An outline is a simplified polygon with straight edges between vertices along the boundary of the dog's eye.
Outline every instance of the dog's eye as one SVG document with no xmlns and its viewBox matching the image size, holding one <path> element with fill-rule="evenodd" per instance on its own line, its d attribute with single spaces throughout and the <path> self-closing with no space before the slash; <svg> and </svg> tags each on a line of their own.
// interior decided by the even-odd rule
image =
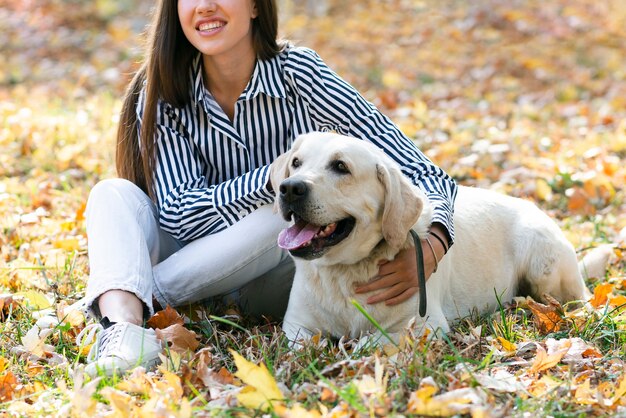
<svg viewBox="0 0 626 418">
<path fill-rule="evenodd" d="M 339 160 L 332 162 L 332 166 L 333 170 L 341 174 L 348 174 L 351 172 L 348 168 L 347 164 L 340 160 Z"/>
<path fill-rule="evenodd" d="M 300 167 L 301 163 L 301 162 L 298 158 L 294 158 L 292 161 L 291 165 L 295 168 Z"/>
</svg>

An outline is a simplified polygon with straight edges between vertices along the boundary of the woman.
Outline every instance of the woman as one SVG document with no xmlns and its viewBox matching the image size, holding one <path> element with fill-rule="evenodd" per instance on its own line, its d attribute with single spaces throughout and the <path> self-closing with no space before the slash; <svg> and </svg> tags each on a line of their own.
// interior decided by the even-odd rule
<svg viewBox="0 0 626 418">
<path fill-rule="evenodd" d="M 122 371 L 137 365 L 156 365 L 161 345 L 153 332 L 141 326 L 154 311 L 153 296 L 161 306 L 176 306 L 217 296 L 228 297 L 250 313 L 283 315 L 293 274 L 293 265 L 287 254 L 276 246 L 276 237 L 285 224 L 269 207 L 275 196 L 269 183 L 269 166 L 275 158 L 289 148 L 296 135 L 312 131 L 334 131 L 371 141 L 385 150 L 432 200 L 436 212 L 431 230 L 433 241 L 423 241 L 425 271 L 430 276 L 453 241 L 452 210 L 456 187 L 452 179 L 430 162 L 398 128 L 355 90 L 329 69 L 314 51 L 277 42 L 277 12 L 275 0 L 160 0 L 152 23 L 147 60 L 134 79 L 125 98 L 118 132 L 117 167 L 121 179 L 105 180 L 94 187 L 88 201 L 87 226 L 91 272 L 85 301 L 104 326 L 88 360 L 87 373 Z M 407 250 L 380 267 L 379 275 L 356 290 L 372 293 L 367 302 L 401 303 L 417 291 L 415 256 Z"/>
</svg>

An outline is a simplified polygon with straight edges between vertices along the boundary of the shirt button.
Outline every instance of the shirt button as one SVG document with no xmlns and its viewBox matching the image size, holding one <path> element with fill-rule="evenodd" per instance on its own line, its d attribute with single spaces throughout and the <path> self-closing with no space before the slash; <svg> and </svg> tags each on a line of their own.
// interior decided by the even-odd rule
<svg viewBox="0 0 626 418">
<path fill-rule="evenodd" d="M 239 212 L 239 214 L 241 217 L 245 217 L 247 214 L 246 212 L 242 210 L 242 211 Z"/>
</svg>

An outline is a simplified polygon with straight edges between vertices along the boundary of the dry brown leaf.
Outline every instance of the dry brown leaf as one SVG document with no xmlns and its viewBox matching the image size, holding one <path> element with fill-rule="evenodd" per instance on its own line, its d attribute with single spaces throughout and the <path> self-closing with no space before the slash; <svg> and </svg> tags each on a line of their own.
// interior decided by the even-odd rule
<svg viewBox="0 0 626 418">
<path fill-rule="evenodd" d="M 7 316 L 14 310 L 18 307 L 18 303 L 13 299 L 12 295 L 0 295 L 0 321 L 4 321 Z"/>
<path fill-rule="evenodd" d="M 527 301 L 529 309 L 532 311 L 534 323 L 539 333 L 543 335 L 558 331 L 563 321 L 563 311 L 561 305 L 555 299 L 545 296 L 550 305 L 546 305 L 536 302 L 529 297 Z"/>
<path fill-rule="evenodd" d="M 195 372 L 196 376 L 205 387 L 210 387 L 216 384 L 222 385 L 231 384 L 234 382 L 234 376 L 223 366 L 217 373 L 211 366 L 213 354 L 211 352 L 209 348 L 203 348 L 194 355 L 194 360 L 197 360 L 197 364 L 191 372 L 192 376 Z"/>
<path fill-rule="evenodd" d="M 156 333 L 158 338 L 167 343 L 170 350 L 180 353 L 184 353 L 188 351 L 195 351 L 199 345 L 198 338 L 196 333 L 185 328 L 183 325 L 177 323 L 164 329 L 156 329 Z"/>
<path fill-rule="evenodd" d="M 148 326 L 154 329 L 163 329 L 167 328 L 172 325 L 176 324 L 183 325 L 184 321 L 178 312 L 169 305 L 168 304 L 166 308 L 156 313 L 146 322 Z"/>
<path fill-rule="evenodd" d="M 3 403 L 12 400 L 13 398 L 14 391 L 18 383 L 16 378 L 11 371 L 8 371 L 0 376 L 0 403 Z"/>
<path fill-rule="evenodd" d="M 528 372 L 531 374 L 538 373 L 549 369 L 557 365 L 568 351 L 571 346 L 571 341 L 567 340 L 560 349 L 549 355 L 547 353 L 541 344 L 536 344 L 537 350 L 535 359 L 533 363 Z"/>
</svg>

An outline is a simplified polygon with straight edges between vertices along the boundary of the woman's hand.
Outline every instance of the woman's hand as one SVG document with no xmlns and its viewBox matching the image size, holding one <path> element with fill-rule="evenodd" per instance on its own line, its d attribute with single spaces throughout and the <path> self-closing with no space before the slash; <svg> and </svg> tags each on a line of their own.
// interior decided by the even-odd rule
<svg viewBox="0 0 626 418">
<path fill-rule="evenodd" d="M 378 275 L 373 277 L 369 282 L 355 289 L 356 293 L 380 292 L 374 294 L 367 299 L 367 304 L 374 304 L 384 301 L 387 306 L 396 305 L 405 301 L 418 292 L 418 278 L 415 249 L 411 247 L 399 252 L 393 260 L 381 263 L 379 268 Z M 431 248 L 425 240 L 421 240 L 422 250 L 424 258 L 424 269 L 427 280 L 435 270 L 437 263 L 441 261 L 446 251 L 442 244 L 436 239 L 430 238 L 430 242 L 436 254 L 437 262 Z M 445 233 L 438 231 L 440 236 L 446 236 Z"/>
</svg>

